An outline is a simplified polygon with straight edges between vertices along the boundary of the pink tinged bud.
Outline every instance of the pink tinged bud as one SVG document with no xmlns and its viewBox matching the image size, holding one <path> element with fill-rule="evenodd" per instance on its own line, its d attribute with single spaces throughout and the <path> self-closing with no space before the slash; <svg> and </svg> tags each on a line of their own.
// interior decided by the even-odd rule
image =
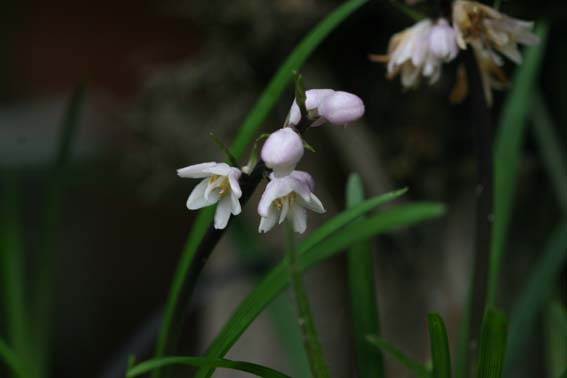
<svg viewBox="0 0 567 378">
<path fill-rule="evenodd" d="M 301 138 L 293 129 L 288 127 L 278 130 L 270 135 L 262 147 L 261 156 L 267 167 L 272 169 L 275 176 L 278 177 L 289 175 L 303 156 L 304 150 L 303 142 Z"/>
<path fill-rule="evenodd" d="M 436 23 L 431 30 L 429 37 L 429 46 L 431 54 L 436 58 L 447 62 L 455 58 L 458 52 L 458 49 L 455 31 L 445 19 L 441 19 Z"/>
<path fill-rule="evenodd" d="M 318 109 L 319 115 L 332 124 L 339 125 L 347 124 L 357 120 L 363 116 L 365 109 L 364 103 L 362 101 L 358 96 L 347 92 L 337 91 L 335 93 L 327 97 L 321 104 Z"/>
<path fill-rule="evenodd" d="M 330 89 L 312 89 L 305 91 L 306 99 L 305 103 L 307 111 L 313 110 L 318 108 L 322 101 L 327 97 L 335 92 L 334 90 Z M 298 105 L 294 99 L 289 115 L 288 125 L 296 125 L 300 122 L 301 118 L 301 113 Z"/>
</svg>

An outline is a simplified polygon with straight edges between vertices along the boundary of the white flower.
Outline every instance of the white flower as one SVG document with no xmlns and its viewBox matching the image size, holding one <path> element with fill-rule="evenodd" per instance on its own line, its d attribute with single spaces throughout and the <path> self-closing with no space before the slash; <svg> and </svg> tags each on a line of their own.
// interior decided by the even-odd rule
<svg viewBox="0 0 567 378">
<path fill-rule="evenodd" d="M 507 57 L 515 63 L 520 64 L 523 59 L 518 49 L 518 44 L 529 45 L 538 44 L 539 38 L 532 32 L 533 24 L 534 23 L 513 18 L 499 12 L 493 8 L 474 1 L 457 0 L 453 5 L 453 23 L 455 26 L 458 44 L 462 49 L 466 49 L 466 44 L 475 42 L 478 47 L 490 50 L 494 50 Z M 499 65 L 498 61 L 494 62 Z"/>
<path fill-rule="evenodd" d="M 232 167 L 225 163 L 208 162 L 190 166 L 177 170 L 178 176 L 186 178 L 204 178 L 192 191 L 187 201 L 187 208 L 191 210 L 198 209 L 212 205 L 218 202 L 215 214 L 214 223 L 215 229 L 225 229 L 231 214 L 236 215 L 240 214 L 241 210 L 239 199 L 243 195 L 238 181 L 242 172 L 239 169 Z"/>
<path fill-rule="evenodd" d="M 445 62 L 449 62 L 455 58 L 458 52 L 458 48 L 456 40 L 456 35 L 455 30 L 451 27 L 446 19 L 439 19 L 436 25 L 434 25 L 430 33 L 429 40 L 429 48 L 432 55 L 437 58 Z"/>
<path fill-rule="evenodd" d="M 318 213 L 323 213 L 326 211 L 321 202 L 313 193 L 314 187 L 314 182 L 312 177 L 308 173 L 301 171 L 293 171 L 290 175 L 283 177 L 270 176 L 271 181 L 268 184 L 262 196 L 258 206 L 258 212 L 261 217 L 259 228 L 259 233 L 265 233 L 272 229 L 276 224 L 280 224 L 286 219 L 291 220 L 295 231 L 302 234 L 306 229 L 307 219 L 306 208 Z"/>
<path fill-rule="evenodd" d="M 408 88 L 414 88 L 418 86 L 422 78 L 428 78 L 430 84 L 434 84 L 440 77 L 442 64 L 455 58 L 457 50 L 454 41 L 454 35 L 446 20 L 441 19 L 435 24 L 429 19 L 425 19 L 391 37 L 388 49 L 388 55 L 370 55 L 372 60 L 380 62 L 387 62 L 387 79 L 394 79 L 399 73 L 403 87 Z"/>
<path fill-rule="evenodd" d="M 319 115 L 331 124 L 340 125 L 345 125 L 361 118 L 364 113 L 365 109 L 364 103 L 362 101 L 358 96 L 344 91 L 336 91 L 324 99 L 321 103 L 318 108 Z"/>
<path fill-rule="evenodd" d="M 261 156 L 267 167 L 272 169 L 275 176 L 280 177 L 289 175 L 295 168 L 298 163 L 301 159 L 304 153 L 304 148 L 302 138 L 290 127 L 286 127 L 278 130 L 270 135 L 264 144 L 261 151 Z"/>
</svg>

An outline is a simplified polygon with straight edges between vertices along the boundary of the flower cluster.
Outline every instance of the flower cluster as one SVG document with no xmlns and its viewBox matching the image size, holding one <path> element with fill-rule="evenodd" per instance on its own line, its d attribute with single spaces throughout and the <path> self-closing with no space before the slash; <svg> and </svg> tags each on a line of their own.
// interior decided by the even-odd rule
<svg viewBox="0 0 567 378">
<path fill-rule="evenodd" d="M 365 108 L 361 99 L 354 94 L 328 89 L 314 89 L 305 92 L 305 105 L 307 112 L 305 121 L 295 100 L 292 105 L 285 126 L 271 134 L 264 143 L 260 154 L 266 168 L 270 170 L 267 174 L 269 181 L 257 207 L 260 218 L 259 232 L 264 233 L 288 219 L 296 232 L 303 233 L 307 226 L 307 209 L 321 214 L 326 211 L 322 203 L 314 193 L 314 180 L 310 174 L 296 169 L 304 154 L 304 141 L 295 127 L 300 124 L 312 127 L 320 126 L 326 123 L 337 125 L 345 125 L 359 119 L 364 113 Z M 215 214 L 214 228 L 223 230 L 227 225 L 231 214 L 238 215 L 241 211 L 240 200 L 243 194 L 239 182 L 243 172 L 250 173 L 250 169 L 243 170 L 224 163 L 209 162 L 186 167 L 178 170 L 178 175 L 182 177 L 203 179 L 193 190 L 187 201 L 187 208 L 191 210 L 198 209 L 218 203 Z"/>
<path fill-rule="evenodd" d="M 483 77 L 483 81 L 488 102 L 492 102 L 490 89 L 500 89 L 505 86 L 506 78 L 500 68 L 504 63 L 501 55 L 518 64 L 523 60 L 518 49 L 518 44 L 531 45 L 538 42 L 538 37 L 532 33 L 533 23 L 512 18 L 503 14 L 492 8 L 474 1 L 456 0 L 453 4 L 451 25 L 448 20 L 441 18 L 435 21 L 425 19 L 393 36 L 390 41 L 387 55 L 370 55 L 371 60 L 387 63 L 387 78 L 392 79 L 399 75 L 404 88 L 416 88 L 425 77 L 431 85 L 437 82 L 440 76 L 442 65 L 451 61 L 457 56 L 459 49 L 466 49 L 468 45 L 472 46 Z"/>
</svg>

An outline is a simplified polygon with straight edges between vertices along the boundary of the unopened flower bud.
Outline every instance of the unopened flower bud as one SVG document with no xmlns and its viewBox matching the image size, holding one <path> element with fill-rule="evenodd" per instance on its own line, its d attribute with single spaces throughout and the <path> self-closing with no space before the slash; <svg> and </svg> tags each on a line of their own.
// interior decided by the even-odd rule
<svg viewBox="0 0 567 378">
<path fill-rule="evenodd" d="M 458 48 L 456 40 L 456 34 L 453 28 L 449 24 L 446 19 L 439 19 L 437 23 L 432 28 L 429 37 L 429 48 L 432 55 L 436 58 L 447 62 L 455 58 L 458 52 Z"/>
<path fill-rule="evenodd" d="M 327 97 L 335 92 L 334 90 L 330 89 L 312 89 L 305 92 L 306 97 L 305 104 L 307 111 L 311 111 L 317 109 L 323 100 Z M 296 101 L 295 99 L 289 113 L 288 125 L 296 125 L 300 122 L 301 118 L 301 113 Z"/>
<path fill-rule="evenodd" d="M 273 173 L 277 177 L 285 176 L 291 173 L 303 156 L 304 150 L 303 142 L 301 138 L 292 128 L 286 127 L 275 132 L 270 135 L 264 144 L 261 152 L 261 156 L 267 167 L 273 169 Z"/>
<path fill-rule="evenodd" d="M 341 125 L 347 124 L 357 120 L 364 114 L 365 108 L 364 104 L 358 96 L 347 92 L 337 91 L 336 92 L 325 98 L 318 108 L 319 115 L 332 124 Z"/>
</svg>

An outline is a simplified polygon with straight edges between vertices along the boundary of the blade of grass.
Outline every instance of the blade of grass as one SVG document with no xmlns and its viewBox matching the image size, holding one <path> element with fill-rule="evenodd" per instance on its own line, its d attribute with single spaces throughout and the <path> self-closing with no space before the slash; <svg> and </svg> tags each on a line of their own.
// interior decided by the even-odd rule
<svg viewBox="0 0 567 378">
<path fill-rule="evenodd" d="M 260 365 L 247 362 L 201 357 L 167 357 L 165 358 L 148 360 L 137 365 L 128 370 L 126 377 L 135 377 L 143 374 L 155 369 L 166 366 L 179 365 L 188 365 L 196 367 L 229 368 L 230 369 L 250 373 L 259 377 L 268 378 L 292 378 L 287 375 L 267 367 Z"/>
<path fill-rule="evenodd" d="M 479 364 L 477 378 L 501 378 L 503 369 L 507 335 L 506 334 L 506 320 L 504 314 L 494 309 L 490 308 L 486 312 L 481 331 Z"/>
<path fill-rule="evenodd" d="M 443 319 L 437 313 L 430 313 L 428 316 L 428 323 L 431 347 L 431 352 L 433 367 L 433 378 L 451 378 L 451 365 L 447 332 Z"/>
<path fill-rule="evenodd" d="M 269 305 L 267 310 L 277 334 L 277 339 L 281 344 L 287 356 L 290 368 L 294 372 L 293 376 L 302 377 L 307 377 L 310 373 L 310 369 L 306 354 L 302 346 L 302 337 L 295 321 L 294 313 L 285 297 L 280 296 Z M 247 228 L 245 222 L 239 219 L 235 219 L 230 230 L 233 240 L 242 263 L 248 267 L 255 268 L 265 255 L 260 248 L 262 244 L 255 231 Z M 259 280 L 255 279 L 256 285 Z"/>
<path fill-rule="evenodd" d="M 18 357 L 8 346 L 1 338 L 0 340 L 0 361 L 3 361 L 6 366 L 14 373 L 14 376 L 20 377 L 24 377 L 24 371 L 23 366 L 20 361 Z"/>
<path fill-rule="evenodd" d="M 299 257 L 299 266 L 304 270 L 328 258 L 355 243 L 378 234 L 392 231 L 440 216 L 445 211 L 441 204 L 425 203 L 416 203 L 389 210 L 361 222 L 344 227 L 340 232 L 334 231 L 327 237 L 313 244 L 310 237 L 298 246 Z M 252 322 L 271 301 L 289 285 L 287 274 L 287 264 L 284 260 L 274 268 L 266 277 L 241 303 L 208 349 L 207 356 L 212 358 L 221 357 L 225 354 Z M 208 377 L 214 372 L 210 369 L 200 369 L 196 376 L 198 378 Z M 322 227 L 329 229 L 328 225 L 338 219 L 339 215 Z M 346 211 L 352 213 L 353 208 Z"/>
<path fill-rule="evenodd" d="M 8 341 L 22 362 L 26 362 L 30 355 L 29 325 L 25 290 L 23 244 L 20 226 L 20 203 L 18 181 L 16 177 L 7 173 L 4 177 L 0 198 L 3 202 L 0 217 L 0 289 L 3 308 L 5 315 Z"/>
<path fill-rule="evenodd" d="M 535 94 L 531 112 L 530 114 L 533 125 L 532 129 L 545 167 L 555 190 L 556 195 L 563 212 L 567 214 L 567 175 L 564 173 L 567 172 L 567 164 L 565 152 L 567 147 L 561 143 L 561 138 L 556 134 L 553 121 L 542 94 L 539 89 Z"/>
<path fill-rule="evenodd" d="M 511 373 L 515 362 L 526 354 L 522 352 L 526 341 L 534 327 L 538 315 L 553 291 L 554 284 L 558 278 L 567 260 L 567 219 L 564 219 L 555 229 L 545 247 L 543 255 L 532 271 L 511 312 L 509 335 L 509 345 L 506 357 L 505 370 L 506 374 Z"/>
<path fill-rule="evenodd" d="M 505 102 L 499 121 L 499 128 L 495 143 L 494 170 L 494 224 L 493 222 L 487 283 L 486 308 L 494 306 L 500 273 L 500 269 L 511 213 L 516 183 L 516 179 L 519 159 L 531 97 L 534 87 L 534 83 L 540 70 L 549 27 L 546 23 L 540 23 L 537 28 L 536 33 L 540 38 L 540 43 L 527 49 L 524 62 L 517 70 L 512 89 Z"/>
<path fill-rule="evenodd" d="M 237 160 L 241 159 L 247 147 L 255 138 L 256 133 L 292 78 L 293 70 L 298 71 L 305 61 L 319 44 L 343 21 L 368 0 L 350 0 L 339 7 L 318 24 L 314 28 L 300 43 L 287 58 L 272 79 L 248 115 L 239 131 L 233 144 L 230 149 Z M 155 356 L 159 357 L 163 356 L 169 341 L 169 335 L 175 331 L 171 329 L 174 315 L 179 304 L 179 296 L 186 276 L 197 249 L 204 237 L 213 218 L 214 209 L 208 208 L 199 212 L 190 233 L 177 268 L 167 300 L 162 325 L 157 342 Z"/>
<path fill-rule="evenodd" d="M 56 155 L 49 173 L 48 186 L 44 201 L 42 225 L 42 248 L 41 253 L 38 257 L 37 271 L 34 275 L 32 305 L 34 317 L 32 322 L 34 343 L 34 363 L 39 377 L 47 376 L 48 353 L 50 340 L 50 328 L 52 316 L 53 284 L 55 265 L 55 258 L 57 246 L 57 238 L 60 233 L 57 227 L 61 224 L 62 199 L 65 176 L 65 169 L 71 157 L 72 149 L 79 127 L 81 115 L 85 104 L 86 88 L 85 84 L 80 84 L 74 91 L 71 96 L 62 120 L 59 142 Z"/>
<path fill-rule="evenodd" d="M 395 358 L 401 364 L 407 368 L 414 373 L 420 378 L 431 378 L 432 374 L 430 370 L 423 364 L 410 357 L 387 341 L 379 337 L 372 335 L 368 335 L 366 339 L 372 345 L 384 352 Z"/>
<path fill-rule="evenodd" d="M 295 243 L 293 225 L 287 222 L 288 262 L 289 279 L 294 297 L 297 311 L 297 320 L 303 336 L 303 344 L 308 357 L 312 376 L 315 378 L 329 378 L 330 376 L 324 357 L 322 348 L 320 343 L 313 316 L 310 307 L 309 300 L 306 293 L 303 282 L 302 273 L 298 264 L 298 258 Z"/>
<path fill-rule="evenodd" d="M 366 335 L 380 335 L 374 272 L 374 262 L 370 240 L 365 240 L 353 245 L 347 254 L 348 268 L 348 277 L 350 292 L 351 314 L 353 320 L 356 356 L 358 373 L 359 378 L 384 378 L 383 357 L 381 351 L 371 347 L 366 340 Z M 354 174 L 349 177 L 347 185 L 347 207 L 351 208 L 364 200 L 364 195 L 362 183 L 360 176 Z"/>
<path fill-rule="evenodd" d="M 549 377 L 561 377 L 561 373 L 567 368 L 567 311 L 559 299 L 548 305 L 544 320 L 546 341 L 546 360 L 547 372 Z"/>
</svg>

